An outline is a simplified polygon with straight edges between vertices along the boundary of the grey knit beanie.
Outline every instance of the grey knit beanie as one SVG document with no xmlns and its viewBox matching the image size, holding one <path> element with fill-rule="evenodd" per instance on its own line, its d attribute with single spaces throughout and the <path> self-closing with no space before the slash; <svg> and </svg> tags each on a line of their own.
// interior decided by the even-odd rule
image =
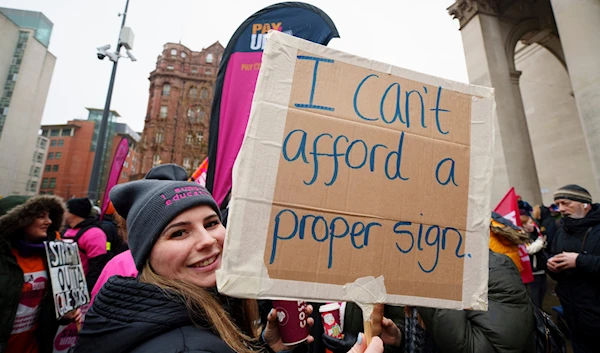
<svg viewBox="0 0 600 353">
<path fill-rule="evenodd" d="M 564 186 L 558 190 L 554 193 L 554 200 L 562 199 L 566 199 L 583 203 L 592 204 L 592 199 L 591 194 L 584 188 L 578 185 L 572 184 Z"/>
<path fill-rule="evenodd" d="M 119 215 L 126 219 L 128 234 L 128 243 L 138 271 L 141 271 L 155 243 L 165 227 L 178 215 L 187 210 L 196 206 L 203 205 L 210 206 L 221 219 L 219 208 L 212 196 L 207 190 L 194 182 L 159 180 L 139 180 L 117 185 L 110 192 L 110 199 Z"/>
</svg>

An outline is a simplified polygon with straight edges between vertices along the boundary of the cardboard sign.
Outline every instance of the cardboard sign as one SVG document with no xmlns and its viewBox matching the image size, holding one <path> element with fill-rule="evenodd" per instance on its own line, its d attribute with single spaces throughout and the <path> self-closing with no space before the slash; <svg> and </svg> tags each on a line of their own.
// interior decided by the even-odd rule
<svg viewBox="0 0 600 353">
<path fill-rule="evenodd" d="M 239 297 L 325 301 L 350 300 L 361 303 L 382 302 L 446 308 L 469 308 L 485 310 L 487 306 L 488 250 L 495 100 L 492 89 L 448 81 L 354 56 L 279 33 L 271 33 L 265 49 L 246 136 L 234 169 L 234 180 L 223 262 L 216 276 L 220 292 Z"/>
<path fill-rule="evenodd" d="M 77 243 L 58 241 L 50 241 L 45 243 L 54 300 L 56 317 L 59 318 L 63 316 L 67 313 L 91 302 L 82 265 L 78 249 Z"/>
</svg>

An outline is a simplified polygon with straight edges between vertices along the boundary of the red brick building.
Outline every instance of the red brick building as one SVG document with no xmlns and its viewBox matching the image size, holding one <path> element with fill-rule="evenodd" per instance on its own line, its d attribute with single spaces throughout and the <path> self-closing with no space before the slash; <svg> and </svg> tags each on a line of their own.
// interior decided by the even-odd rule
<svg viewBox="0 0 600 353">
<path fill-rule="evenodd" d="M 68 199 L 75 197 L 87 197 L 90 179 L 95 153 L 97 135 L 99 128 L 96 119 L 96 115 L 101 114 L 102 110 L 94 109 L 87 109 L 91 112 L 89 120 L 73 120 L 61 125 L 41 125 L 42 135 L 50 139 L 46 163 L 41 180 L 40 194 L 52 194 Z M 100 187 L 100 197 L 103 192 L 116 148 L 123 137 L 129 139 L 130 151 L 123 167 L 118 183 L 130 181 L 130 176 L 137 173 L 136 167 L 138 156 L 134 150 L 141 137 L 125 124 L 111 122 L 109 130 L 109 141 L 107 141 L 107 151 L 103 166 L 103 174 Z M 115 111 L 110 117 L 119 117 Z"/>
<path fill-rule="evenodd" d="M 156 68 L 150 75 L 150 93 L 142 140 L 138 147 L 140 158 L 137 178 L 141 177 L 154 166 L 163 163 L 176 163 L 186 168 L 191 174 L 208 154 L 208 137 L 210 114 L 215 82 L 220 62 L 224 49 L 220 43 L 217 42 L 199 52 L 195 52 L 180 44 L 170 43 L 165 44 L 162 54 L 158 56 Z"/>
</svg>

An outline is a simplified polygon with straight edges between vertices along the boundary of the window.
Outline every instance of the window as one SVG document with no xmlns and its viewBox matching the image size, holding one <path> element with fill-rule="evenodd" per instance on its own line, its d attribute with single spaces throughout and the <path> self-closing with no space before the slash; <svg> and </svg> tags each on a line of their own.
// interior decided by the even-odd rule
<svg viewBox="0 0 600 353">
<path fill-rule="evenodd" d="M 191 71 L 193 74 L 198 73 L 198 69 L 195 67 L 194 68 L 193 67 Z"/>
<path fill-rule="evenodd" d="M 126 172 L 122 172 L 121 177 L 121 178 L 126 179 L 128 176 Z"/>
<path fill-rule="evenodd" d="M 60 152 L 56 152 L 55 155 L 55 159 L 58 160 L 61 158 L 62 153 Z"/>
<path fill-rule="evenodd" d="M 62 129 L 62 131 L 61 136 L 71 136 L 71 133 L 72 129 L 70 128 L 66 129 Z"/>
<path fill-rule="evenodd" d="M 51 165 L 46 165 L 45 168 L 45 172 L 50 172 L 52 167 Z"/>
<path fill-rule="evenodd" d="M 162 88 L 162 96 L 169 96 L 170 94 L 170 88 L 171 90 L 170 84 L 166 83 L 168 84 L 164 84 Z"/>
<path fill-rule="evenodd" d="M 161 164 L 161 159 L 160 155 L 156 154 L 155 156 L 154 154 L 153 161 L 153 166 L 156 166 Z"/>
<path fill-rule="evenodd" d="M 48 187 L 48 183 L 49 179 L 47 178 L 43 178 L 41 188 L 46 188 Z"/>
<path fill-rule="evenodd" d="M 188 132 L 185 142 L 185 143 L 189 145 L 190 144 L 191 144 L 193 140 L 193 136 L 191 132 Z"/>
<path fill-rule="evenodd" d="M 43 133 L 40 135 L 45 136 L 47 137 L 49 133 L 49 130 L 43 129 L 42 132 Z"/>
<path fill-rule="evenodd" d="M 166 106 L 161 106 L 160 111 L 160 118 L 167 118 L 168 112 L 168 107 Z"/>
<path fill-rule="evenodd" d="M 203 138 L 203 134 L 202 132 L 198 132 L 196 135 L 197 141 L 199 143 L 201 142 Z"/>
<path fill-rule="evenodd" d="M 41 140 L 40 138 L 39 143 L 39 147 L 43 149 L 45 149 L 47 144 L 47 141 L 45 140 Z"/>
<path fill-rule="evenodd" d="M 201 90 L 200 97 L 201 99 L 205 99 L 208 98 L 208 90 L 206 88 L 202 88 Z"/>
<path fill-rule="evenodd" d="M 57 140 L 52 140 L 51 142 L 51 146 L 56 146 L 57 144 Z"/>
<path fill-rule="evenodd" d="M 34 167 L 33 172 L 33 176 L 34 176 L 38 177 L 40 173 L 41 169 L 40 167 Z"/>
<path fill-rule="evenodd" d="M 37 153 L 36 160 L 39 163 L 43 163 L 43 160 L 44 154 L 40 153 Z"/>
<path fill-rule="evenodd" d="M 50 135 L 51 137 L 58 136 L 59 136 L 60 130 L 56 129 L 58 130 L 51 129 L 50 131 Z"/>
<path fill-rule="evenodd" d="M 175 49 L 171 49 L 171 54 L 172 56 L 176 56 L 177 54 L 177 50 Z"/>
<path fill-rule="evenodd" d="M 205 69 L 205 74 L 207 75 L 211 75 L 212 73 L 212 69 L 208 68 Z"/>
<path fill-rule="evenodd" d="M 167 70 L 174 70 L 174 66 L 172 65 L 168 65 L 167 68 Z"/>
<path fill-rule="evenodd" d="M 52 171 L 54 172 L 58 172 L 59 168 L 59 165 L 53 165 L 52 167 Z"/>
<path fill-rule="evenodd" d="M 29 191 L 34 192 L 38 191 L 37 190 L 37 181 L 32 181 L 31 180 L 30 185 Z"/>
<path fill-rule="evenodd" d="M 206 63 L 213 63 L 213 58 L 214 58 L 212 53 L 208 53 L 206 57 Z"/>
<path fill-rule="evenodd" d="M 190 88 L 189 93 L 189 97 L 193 98 L 197 98 L 197 89 L 195 87 L 191 87 L 193 88 Z"/>
<path fill-rule="evenodd" d="M 50 160 L 54 159 L 54 152 L 50 152 L 49 154 L 48 152 L 48 156 L 47 159 Z"/>
<path fill-rule="evenodd" d="M 185 59 L 187 56 L 188 55 L 184 52 L 181 52 L 181 57 Z"/>
<path fill-rule="evenodd" d="M 47 191 L 46 194 L 49 195 L 54 195 L 54 192 L 52 191 Z"/>
<path fill-rule="evenodd" d="M 56 178 L 51 178 L 49 184 L 49 186 L 47 187 L 51 188 L 55 188 L 56 184 Z"/>
<path fill-rule="evenodd" d="M 155 140 L 156 143 L 162 143 L 163 141 L 163 133 L 160 131 L 156 133 Z"/>
<path fill-rule="evenodd" d="M 190 159 L 189 157 L 185 157 L 183 160 L 183 167 L 186 169 L 190 169 L 191 165 L 190 167 Z"/>
<path fill-rule="evenodd" d="M 128 168 L 129 164 L 127 161 L 124 161 L 123 166 L 126 168 Z"/>
<path fill-rule="evenodd" d="M 64 140 L 60 139 L 62 140 L 58 140 L 58 147 L 62 147 L 64 144 Z"/>
</svg>

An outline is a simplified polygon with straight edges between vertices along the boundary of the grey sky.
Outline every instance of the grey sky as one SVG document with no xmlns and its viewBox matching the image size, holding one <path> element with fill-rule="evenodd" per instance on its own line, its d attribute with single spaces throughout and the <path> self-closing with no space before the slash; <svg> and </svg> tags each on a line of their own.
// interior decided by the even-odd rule
<svg viewBox="0 0 600 353">
<path fill-rule="evenodd" d="M 308 2 L 320 8 L 330 16 L 338 28 L 341 38 L 332 40 L 329 46 L 347 52 L 413 70 L 458 81 L 467 82 L 466 67 L 458 22 L 447 14 L 446 9 L 454 0 L 310 0 Z M 248 16 L 264 7 L 280 1 L 274 0 L 219 0 L 215 1 L 195 0 L 130 0 L 127 23 L 135 33 L 134 53 L 138 61 L 120 60 L 111 108 L 123 115 L 119 121 L 128 124 L 137 131 L 142 131 L 148 103 L 149 74 L 154 68 L 163 45 L 168 42 L 180 42 L 193 50 L 198 51 L 219 40 L 224 47 L 236 29 Z M 124 9 L 125 0 L 0 0 L 0 6 L 43 12 L 54 24 L 50 47 L 57 60 L 42 122 L 46 124 L 65 123 L 68 119 L 87 118 L 85 107 L 103 108 L 112 66 L 110 60 L 97 60 L 95 48 L 109 43 L 114 48 L 117 41 L 121 18 L 116 15 Z"/>
</svg>

